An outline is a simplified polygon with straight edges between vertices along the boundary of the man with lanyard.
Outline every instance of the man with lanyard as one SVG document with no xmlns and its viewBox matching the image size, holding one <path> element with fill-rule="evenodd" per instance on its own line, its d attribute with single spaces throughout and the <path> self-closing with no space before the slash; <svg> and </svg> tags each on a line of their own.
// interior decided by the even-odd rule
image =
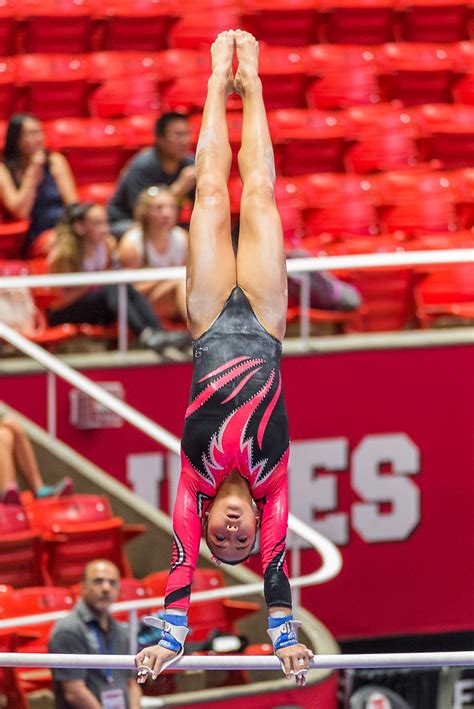
<svg viewBox="0 0 474 709">
<path fill-rule="evenodd" d="M 107 560 L 94 560 L 85 566 L 82 584 L 81 596 L 74 610 L 65 618 L 58 621 L 53 628 L 49 643 L 49 652 L 71 655 L 76 654 L 129 654 L 129 636 L 127 628 L 110 616 L 110 606 L 118 599 L 120 584 L 119 571 L 113 563 Z M 141 691 L 134 680 L 134 673 L 130 671 L 106 669 L 101 670 L 61 668 L 53 670 L 55 701 L 56 709 L 139 709 L 140 703 Z"/>
</svg>

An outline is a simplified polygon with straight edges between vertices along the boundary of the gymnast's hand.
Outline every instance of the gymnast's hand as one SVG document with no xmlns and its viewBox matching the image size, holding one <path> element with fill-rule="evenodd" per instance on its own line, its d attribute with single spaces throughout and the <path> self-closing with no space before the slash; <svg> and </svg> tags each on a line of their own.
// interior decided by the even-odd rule
<svg viewBox="0 0 474 709">
<path fill-rule="evenodd" d="M 293 645 L 276 650 L 275 655 L 281 660 L 283 672 L 288 680 L 294 675 L 297 686 L 304 686 L 306 682 L 305 676 L 310 666 L 310 660 L 315 656 L 303 643 L 298 643 Z"/>
<path fill-rule="evenodd" d="M 162 665 L 175 657 L 179 654 L 159 645 L 147 647 L 140 651 L 135 658 L 135 662 L 137 669 L 137 683 L 144 683 L 150 674 L 154 681 L 162 670 Z"/>
</svg>

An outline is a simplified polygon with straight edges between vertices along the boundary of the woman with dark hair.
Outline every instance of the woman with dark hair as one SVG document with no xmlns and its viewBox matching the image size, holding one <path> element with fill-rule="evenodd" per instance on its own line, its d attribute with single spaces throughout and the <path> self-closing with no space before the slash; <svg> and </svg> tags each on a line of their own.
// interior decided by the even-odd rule
<svg viewBox="0 0 474 709">
<path fill-rule="evenodd" d="M 0 166 L 0 198 L 7 210 L 17 218 L 30 220 L 30 225 L 23 246 L 23 254 L 28 255 L 33 243 L 42 232 L 55 226 L 63 213 L 65 205 L 77 202 L 76 184 L 69 165 L 66 159 L 61 153 L 48 151 L 45 146 L 43 126 L 40 120 L 28 113 L 17 113 L 12 115 L 8 123 L 3 154 L 4 161 Z"/>
<path fill-rule="evenodd" d="M 101 205 L 90 203 L 76 203 L 67 207 L 56 229 L 55 241 L 49 255 L 50 271 L 58 273 L 86 271 L 90 272 L 103 271 L 112 268 L 116 242 L 110 233 L 105 209 Z M 64 323 L 85 323 L 107 325 L 116 321 L 118 312 L 118 285 L 103 285 L 97 287 L 83 286 L 63 288 L 59 297 L 48 312 L 49 325 L 56 325 Z M 129 327 L 137 336 L 142 345 L 160 352 L 168 346 L 180 347 L 188 343 L 187 336 L 180 332 L 164 331 L 145 296 L 136 291 L 132 285 L 127 285 L 127 314 Z"/>
<path fill-rule="evenodd" d="M 312 653 L 297 638 L 285 554 L 288 519 L 288 466 L 289 448 L 288 425 L 280 373 L 281 342 L 286 331 L 287 281 L 282 228 L 274 197 L 275 167 L 258 69 L 258 44 L 251 34 L 239 30 L 221 33 L 212 46 L 212 69 L 196 154 L 196 197 L 190 227 L 187 285 L 188 325 L 193 342 L 193 375 L 190 402 L 186 412 L 181 447 L 181 471 L 173 514 L 173 555 L 161 617 L 146 618 L 148 625 L 162 631 L 158 645 L 147 647 L 136 655 L 139 683 L 150 675 L 154 678 L 183 654 L 193 574 L 197 563 L 202 530 L 217 562 L 232 564 L 244 561 L 251 552 L 259 529 L 269 634 L 286 676 L 294 675 L 298 685 L 304 684 Z M 242 140 L 238 160 L 243 186 L 237 254 L 232 247 L 228 184 L 232 158 L 226 118 L 226 96 L 235 89 L 243 98 Z M 239 67 L 234 79 L 232 69 L 235 49 Z"/>
</svg>

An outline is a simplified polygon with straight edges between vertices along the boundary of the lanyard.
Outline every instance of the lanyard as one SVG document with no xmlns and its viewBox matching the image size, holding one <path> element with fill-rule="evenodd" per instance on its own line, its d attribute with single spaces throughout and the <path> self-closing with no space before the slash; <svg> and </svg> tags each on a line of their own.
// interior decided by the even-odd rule
<svg viewBox="0 0 474 709">
<path fill-rule="evenodd" d="M 107 636 L 98 625 L 97 621 L 92 621 L 91 626 L 96 636 L 99 647 L 100 654 L 105 655 L 113 653 L 112 648 L 112 642 L 110 636 L 108 638 Z M 110 667 L 104 670 L 108 684 L 113 682 L 113 671 Z"/>
</svg>

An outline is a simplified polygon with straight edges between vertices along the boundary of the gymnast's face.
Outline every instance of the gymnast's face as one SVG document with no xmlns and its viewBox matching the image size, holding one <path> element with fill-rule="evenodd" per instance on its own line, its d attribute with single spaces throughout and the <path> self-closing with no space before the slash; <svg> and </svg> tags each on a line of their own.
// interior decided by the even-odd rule
<svg viewBox="0 0 474 709">
<path fill-rule="evenodd" d="M 254 512 L 251 504 L 237 495 L 230 494 L 215 500 L 207 514 L 206 538 L 209 548 L 216 558 L 227 563 L 234 563 L 245 560 L 254 546 L 258 523 L 258 513 Z"/>
</svg>

